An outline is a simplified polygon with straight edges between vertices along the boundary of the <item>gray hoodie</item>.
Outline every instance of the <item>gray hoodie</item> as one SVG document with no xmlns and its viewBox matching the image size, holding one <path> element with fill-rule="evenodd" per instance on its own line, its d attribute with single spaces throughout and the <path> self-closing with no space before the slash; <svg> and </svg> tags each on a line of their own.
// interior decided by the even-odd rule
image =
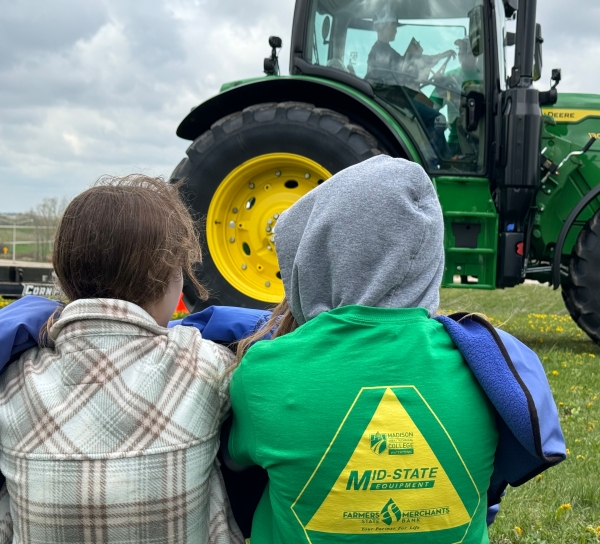
<svg viewBox="0 0 600 544">
<path fill-rule="evenodd" d="M 431 181 L 421 167 L 414 163 L 381 155 L 343 170 L 303 197 L 281 215 L 275 229 L 275 243 L 285 292 L 292 314 L 300 325 L 322 313 L 341 306 L 356 305 L 389 308 L 425 307 L 432 316 L 438 310 L 440 285 L 444 267 L 443 239 L 444 235 L 443 219 L 439 201 Z"/>
</svg>

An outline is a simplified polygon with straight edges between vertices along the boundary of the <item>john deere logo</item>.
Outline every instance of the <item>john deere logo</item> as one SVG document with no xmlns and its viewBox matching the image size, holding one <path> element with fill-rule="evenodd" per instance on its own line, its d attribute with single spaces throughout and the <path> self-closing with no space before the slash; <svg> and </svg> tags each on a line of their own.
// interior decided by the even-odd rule
<svg viewBox="0 0 600 544">
<path fill-rule="evenodd" d="M 378 432 L 375 434 L 371 434 L 370 437 L 371 450 L 376 453 L 380 455 L 386 450 L 387 444 L 387 435 Z"/>
<path fill-rule="evenodd" d="M 381 511 L 383 524 L 384 523 L 389 526 L 394 522 L 399 522 L 402 516 L 402 514 L 400 510 L 393 500 L 394 499 L 390 499 L 386 504 Z"/>
</svg>

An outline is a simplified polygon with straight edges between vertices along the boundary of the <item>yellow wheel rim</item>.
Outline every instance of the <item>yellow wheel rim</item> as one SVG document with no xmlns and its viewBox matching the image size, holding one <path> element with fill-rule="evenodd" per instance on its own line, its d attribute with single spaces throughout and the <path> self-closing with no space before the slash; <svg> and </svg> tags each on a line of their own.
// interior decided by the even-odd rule
<svg viewBox="0 0 600 544">
<path fill-rule="evenodd" d="M 236 289 L 248 297 L 270 303 L 280 302 L 285 294 L 275 251 L 273 230 L 281 213 L 293 204 L 302 196 L 331 176 L 327 170 L 317 163 L 303 156 L 287 153 L 270 153 L 250 159 L 230 172 L 217 189 L 210 203 L 207 218 L 207 242 L 212 259 L 222 276 Z"/>
</svg>

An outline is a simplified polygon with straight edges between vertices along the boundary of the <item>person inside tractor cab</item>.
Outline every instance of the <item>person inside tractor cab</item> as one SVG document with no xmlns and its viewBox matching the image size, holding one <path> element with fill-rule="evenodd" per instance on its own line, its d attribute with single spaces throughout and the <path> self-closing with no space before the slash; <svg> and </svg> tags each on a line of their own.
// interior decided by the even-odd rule
<svg viewBox="0 0 600 544">
<path fill-rule="evenodd" d="M 440 107 L 448 106 L 449 135 L 446 139 L 454 157 L 459 158 L 470 152 L 477 152 L 478 148 L 461 141 L 467 134 L 461 125 L 461 119 L 464 115 L 465 99 L 469 91 L 482 85 L 483 76 L 477 62 L 477 58 L 473 55 L 468 37 L 464 37 L 454 42 L 458 49 L 458 59 L 460 63 L 460 67 L 450 71 L 435 80 L 436 88 L 429 98 Z"/>
<path fill-rule="evenodd" d="M 444 58 L 454 58 L 457 54 L 452 49 L 436 55 L 423 55 L 423 49 L 413 37 L 404 56 L 399 53 L 390 45 L 396 37 L 397 29 L 399 25 L 398 20 L 390 3 L 385 3 L 373 14 L 373 27 L 377 33 L 377 40 L 368 55 L 366 80 L 375 85 L 400 86 L 408 90 L 409 101 L 412 108 L 420 118 L 437 153 L 442 159 L 449 159 L 451 154 L 445 138 L 445 132 L 447 125 L 445 117 L 432 106 L 427 105 L 427 99 L 420 91 L 421 84 L 426 82 L 431 69 L 440 60 Z"/>
<path fill-rule="evenodd" d="M 384 84 L 395 85 L 403 85 L 418 91 L 419 83 L 423 83 L 427 80 L 427 76 L 432 67 L 443 58 L 456 58 L 456 53 L 453 49 L 434 55 L 424 55 L 420 44 L 413 38 L 408 47 L 405 55 L 401 55 L 390 44 L 395 40 L 399 23 L 391 4 L 385 3 L 373 14 L 373 27 L 377 34 L 377 39 L 368 56 L 366 78 L 374 81 L 379 80 Z"/>
</svg>

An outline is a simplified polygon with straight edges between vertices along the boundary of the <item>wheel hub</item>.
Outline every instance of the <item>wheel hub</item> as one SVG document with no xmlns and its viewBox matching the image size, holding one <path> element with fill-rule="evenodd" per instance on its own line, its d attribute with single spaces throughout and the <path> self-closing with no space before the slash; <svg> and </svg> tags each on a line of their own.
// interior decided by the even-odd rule
<svg viewBox="0 0 600 544">
<path fill-rule="evenodd" d="M 303 156 L 289 153 L 273 153 L 259 156 L 249 160 L 232 170 L 219 186 L 212 198 L 207 215 L 207 241 L 210 253 L 219 271 L 232 286 L 245 295 L 264 302 L 276 303 L 282 300 L 284 291 L 274 245 L 274 229 L 281 213 L 293 204 L 302 196 L 331 176 L 327 170 L 317 163 Z"/>
</svg>

